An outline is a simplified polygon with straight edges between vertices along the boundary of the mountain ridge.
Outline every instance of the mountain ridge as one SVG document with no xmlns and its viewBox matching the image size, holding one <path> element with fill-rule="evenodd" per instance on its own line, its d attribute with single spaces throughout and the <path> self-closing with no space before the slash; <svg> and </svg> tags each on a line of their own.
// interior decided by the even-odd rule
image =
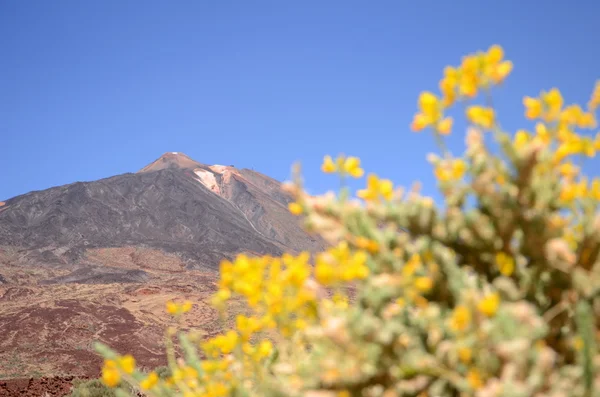
<svg viewBox="0 0 600 397">
<path fill-rule="evenodd" d="M 228 166 L 202 164 L 179 152 L 167 152 L 135 173 L 126 173 L 88 182 L 78 182 L 23 194 L 6 200 L 0 211 L 0 246 L 18 246 L 31 251 L 36 260 L 72 264 L 80 260 L 86 248 L 115 247 L 129 245 L 145 245 L 180 254 L 192 267 L 205 266 L 215 270 L 220 260 L 241 252 L 252 252 L 277 255 L 284 251 L 319 250 L 324 246 L 323 242 L 305 232 L 297 220 L 286 210 L 291 197 L 281 189 L 281 183 L 256 171 Z"/>
</svg>

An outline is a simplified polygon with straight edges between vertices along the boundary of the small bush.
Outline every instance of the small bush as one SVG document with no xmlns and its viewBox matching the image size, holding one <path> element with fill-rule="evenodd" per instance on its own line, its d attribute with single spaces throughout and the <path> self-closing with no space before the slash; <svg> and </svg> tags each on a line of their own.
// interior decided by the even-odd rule
<svg viewBox="0 0 600 397">
<path fill-rule="evenodd" d="M 94 379 L 92 380 L 77 380 L 73 382 L 73 390 L 70 395 L 70 397 L 115 397 L 116 395 L 115 390 L 107 386 L 99 379 Z"/>
<path fill-rule="evenodd" d="M 198 333 L 168 329 L 167 347 L 171 374 L 166 380 L 137 372 L 133 356 L 120 356 L 105 346 L 97 346 L 106 359 L 102 379 L 112 387 L 129 381 L 153 396 L 511 396 L 600 396 L 598 337 L 600 278 L 600 179 L 586 179 L 576 162 L 600 151 L 600 136 L 590 137 L 581 132 L 596 127 L 595 111 L 600 103 L 600 81 L 586 107 L 566 104 L 557 88 L 523 100 L 526 116 L 533 128 L 510 134 L 502 129 L 491 106 L 491 90 L 503 81 L 513 69 L 498 45 L 488 50 L 464 57 L 459 66 L 446 68 L 440 84 L 441 95 L 422 92 L 411 128 L 416 131 L 430 129 L 440 144 L 440 155 L 429 156 L 445 202 L 440 206 L 414 188 L 406 193 L 374 174 L 367 175 L 367 186 L 352 199 L 348 189 L 311 198 L 303 190 L 299 172 L 287 189 L 296 197 L 289 210 L 304 217 L 306 228 L 331 242 L 331 248 L 313 258 L 308 253 L 256 258 L 243 255 L 221 264 L 220 284 L 213 303 L 225 313 L 232 297 L 244 299 L 251 315 L 239 315 L 233 328 L 207 341 Z M 462 102 L 469 125 L 464 155 L 453 157 L 444 144 L 444 136 L 450 134 L 454 123 L 449 113 L 457 102 Z M 324 157 L 323 172 L 338 174 L 342 178 L 361 178 L 364 173 L 356 157 Z M 168 303 L 167 310 L 178 318 L 191 308 L 192 302 Z M 175 335 L 184 355 L 175 357 Z"/>
</svg>

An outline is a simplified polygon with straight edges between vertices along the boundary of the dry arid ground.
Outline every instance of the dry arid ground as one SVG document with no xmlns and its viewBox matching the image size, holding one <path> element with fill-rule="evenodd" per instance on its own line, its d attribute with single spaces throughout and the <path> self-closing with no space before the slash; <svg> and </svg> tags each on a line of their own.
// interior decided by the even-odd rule
<svg viewBox="0 0 600 397">
<path fill-rule="evenodd" d="M 150 369 L 167 363 L 164 356 L 164 330 L 174 320 L 163 310 L 168 299 L 190 299 L 196 304 L 184 322 L 184 328 L 193 327 L 205 331 L 207 336 L 216 334 L 224 326 L 216 311 L 209 306 L 208 299 L 216 289 L 217 272 L 185 269 L 176 256 L 149 249 L 124 247 L 90 250 L 87 254 L 88 260 L 104 263 L 108 272 L 114 269 L 143 270 L 150 276 L 146 282 L 87 284 L 68 282 L 44 284 L 47 279 L 61 280 L 71 271 L 39 267 L 3 266 L 4 283 L 0 285 L 0 382 L 0 395 L 27 395 L 25 389 L 37 390 L 43 386 L 50 395 L 59 395 L 74 377 L 98 377 L 102 361 L 91 346 L 95 340 L 107 343 L 121 353 L 134 352 L 141 367 Z"/>
</svg>

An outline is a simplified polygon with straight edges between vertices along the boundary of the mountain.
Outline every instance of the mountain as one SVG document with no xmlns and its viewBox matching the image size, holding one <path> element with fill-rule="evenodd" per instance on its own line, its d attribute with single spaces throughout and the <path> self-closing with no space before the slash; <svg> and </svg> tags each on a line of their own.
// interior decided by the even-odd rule
<svg viewBox="0 0 600 397">
<path fill-rule="evenodd" d="M 323 242 L 305 233 L 298 221 L 286 208 L 292 198 L 282 190 L 280 183 L 262 174 L 246 169 L 239 170 L 231 166 L 210 166 L 194 161 L 183 153 L 169 152 L 136 173 L 130 173 L 90 182 L 81 182 L 30 193 L 7 200 L 0 210 L 0 246 L 17 247 L 21 260 L 56 266 L 77 267 L 88 263 L 88 254 L 96 249 L 113 247 L 150 247 L 179 256 L 187 268 L 203 268 L 216 269 L 220 261 L 241 252 L 278 255 L 285 251 L 296 252 L 303 250 L 315 251 L 323 248 Z"/>
<path fill-rule="evenodd" d="M 324 241 L 305 232 L 298 218 L 289 213 L 287 205 L 292 199 L 281 187 L 280 182 L 255 171 L 228 166 L 202 164 L 179 152 L 169 152 L 137 171 L 90 182 L 80 182 L 25 194 L 0 202 L 0 377 L 23 375 L 33 370 L 46 374 L 73 374 L 94 375 L 99 367 L 99 359 L 91 350 L 91 341 L 99 339 L 122 351 L 143 351 L 140 363 L 150 366 L 165 362 L 161 350 L 156 347 L 161 343 L 164 326 L 170 321 L 163 310 L 166 299 L 186 298 L 198 303 L 188 326 L 201 326 L 209 334 L 219 331 L 220 324 L 216 315 L 205 302 L 215 289 L 220 261 L 240 253 L 279 255 L 284 252 L 319 251 L 325 247 Z M 16 356 L 22 365 L 7 366 Z"/>
</svg>

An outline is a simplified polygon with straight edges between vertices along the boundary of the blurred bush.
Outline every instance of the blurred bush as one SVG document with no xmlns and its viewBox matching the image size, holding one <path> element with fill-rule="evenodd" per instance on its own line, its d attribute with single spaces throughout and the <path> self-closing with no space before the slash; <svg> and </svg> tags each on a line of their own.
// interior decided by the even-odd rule
<svg viewBox="0 0 600 397">
<path fill-rule="evenodd" d="M 365 188 L 352 198 L 349 189 L 312 198 L 304 192 L 298 168 L 287 189 L 295 198 L 289 211 L 304 218 L 306 228 L 331 242 L 331 248 L 312 257 L 307 253 L 276 258 L 239 255 L 234 262 L 222 262 L 219 289 L 212 302 L 226 314 L 228 300 L 242 297 L 251 315 L 239 315 L 234 327 L 207 341 L 197 332 L 184 333 L 173 327 L 167 334 L 170 376 L 166 379 L 137 372 L 133 356 L 120 356 L 105 346 L 97 345 L 105 360 L 103 383 L 116 387 L 123 382 L 133 383 L 150 396 L 556 396 L 600 396 L 598 340 L 600 223 L 600 179 L 583 176 L 580 162 L 600 150 L 600 136 L 584 135 L 596 126 L 595 111 L 600 103 L 600 82 L 586 106 L 566 105 L 557 88 L 524 99 L 525 115 L 532 127 L 509 134 L 499 124 L 492 103 L 492 90 L 510 74 L 512 65 L 498 45 L 485 51 L 465 56 L 459 66 L 444 69 L 439 94 L 424 91 L 418 99 L 418 109 L 411 126 L 414 131 L 430 130 L 439 142 L 440 154 L 429 156 L 444 199 L 443 206 L 420 194 L 417 185 L 409 190 L 395 189 L 391 181 L 369 173 Z M 469 124 L 463 156 L 452 156 L 443 142 L 454 126 L 450 112 L 459 102 Z M 364 177 L 359 158 L 325 156 L 322 171 L 336 174 L 342 179 Z M 178 318 L 191 308 L 192 302 L 168 302 L 167 310 Z M 184 354 L 176 358 L 174 344 L 179 344 Z"/>
</svg>

